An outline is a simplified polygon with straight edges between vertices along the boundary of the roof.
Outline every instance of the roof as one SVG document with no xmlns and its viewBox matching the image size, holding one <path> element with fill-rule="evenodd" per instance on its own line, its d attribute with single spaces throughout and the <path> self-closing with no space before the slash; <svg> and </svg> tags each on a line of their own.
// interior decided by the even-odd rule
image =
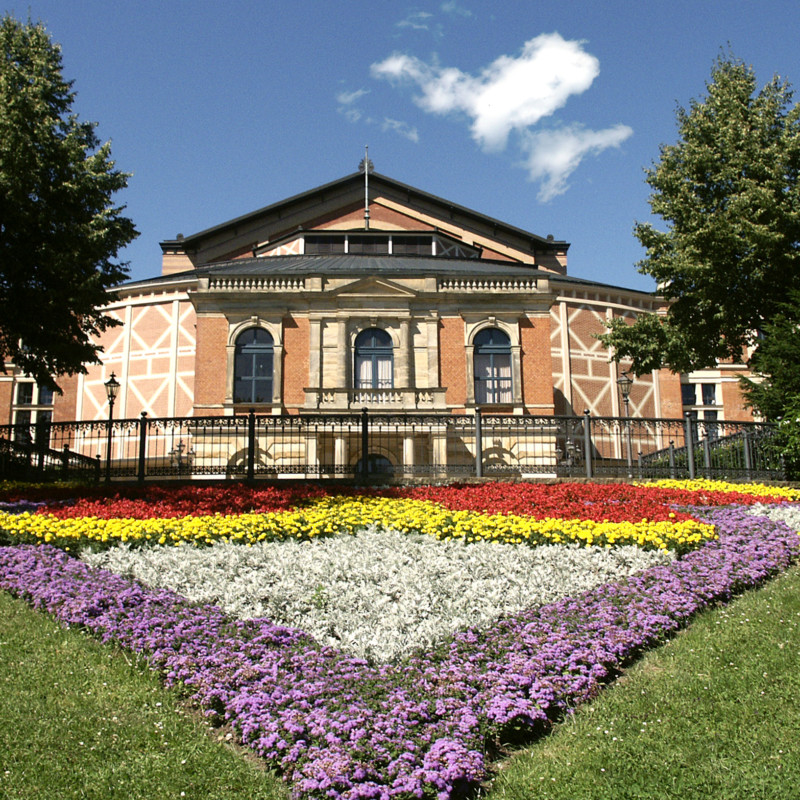
<svg viewBox="0 0 800 800">
<path fill-rule="evenodd" d="M 191 287 L 198 279 L 217 276 L 241 277 L 311 275 L 371 275 L 415 277 L 433 275 L 468 277 L 531 278 L 546 278 L 553 286 L 562 285 L 589 290 L 615 291 L 638 296 L 655 297 L 656 293 L 617 286 L 536 269 L 530 265 L 509 261 L 409 255 L 331 254 L 327 255 L 295 255 L 246 258 L 206 265 L 187 271 L 119 285 L 116 290 L 148 289 L 154 290 L 163 285 Z"/>
<path fill-rule="evenodd" d="M 318 196 L 322 199 L 333 192 L 339 192 L 350 188 L 352 183 L 363 187 L 364 175 L 356 172 L 308 191 L 296 195 L 190 235 L 160 242 L 163 249 L 179 247 L 185 251 L 193 249 L 203 240 L 223 232 L 257 220 L 261 217 L 279 216 L 292 206 L 304 204 Z M 570 243 L 550 237 L 543 237 L 411 186 L 377 173 L 370 173 L 369 179 L 371 189 L 382 185 L 407 196 L 409 203 L 414 198 L 442 207 L 451 215 L 457 215 L 467 221 L 472 221 L 482 226 L 489 226 L 499 234 L 511 235 L 531 240 L 531 244 L 541 248 L 567 250 Z"/>
</svg>

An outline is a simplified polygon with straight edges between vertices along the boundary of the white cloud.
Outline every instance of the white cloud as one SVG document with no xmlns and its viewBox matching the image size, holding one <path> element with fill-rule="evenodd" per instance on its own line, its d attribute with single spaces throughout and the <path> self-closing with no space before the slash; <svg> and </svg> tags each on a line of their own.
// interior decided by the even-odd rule
<svg viewBox="0 0 800 800">
<path fill-rule="evenodd" d="M 473 15 L 471 11 L 458 5 L 457 0 L 449 0 L 441 4 L 441 10 L 446 13 L 467 17 L 471 17 Z"/>
<path fill-rule="evenodd" d="M 619 147 L 634 131 L 629 127 L 621 124 L 601 131 L 591 131 L 575 126 L 559 129 L 535 132 L 524 132 L 522 139 L 522 148 L 526 153 L 526 165 L 531 181 L 541 181 L 541 186 L 538 196 L 540 201 L 546 202 L 565 192 L 568 187 L 567 180 L 587 154 L 596 154 L 610 147 Z"/>
<path fill-rule="evenodd" d="M 350 92 L 342 91 L 336 97 L 337 102 L 344 106 L 348 106 L 352 105 L 365 95 L 369 93 L 369 90 L 364 89 L 361 89 Z"/>
<path fill-rule="evenodd" d="M 379 125 L 382 132 L 391 131 L 416 143 L 420 140 L 417 128 L 406 122 L 387 117 L 380 121 L 371 116 L 365 116 L 358 104 L 362 97 L 368 94 L 370 90 L 362 89 L 351 91 L 343 91 L 336 95 L 338 106 L 337 111 L 345 117 L 349 122 L 354 123 L 361 121 L 368 125 Z"/>
<path fill-rule="evenodd" d="M 372 76 L 392 81 L 417 83 L 422 92 L 414 100 L 423 110 L 439 114 L 458 112 L 465 113 L 471 120 L 472 137 L 486 150 L 503 150 L 511 130 L 524 130 L 563 106 L 571 96 L 586 91 L 599 73 L 599 61 L 581 48 L 583 43 L 566 41 L 557 33 L 540 35 L 526 42 L 518 57 L 501 56 L 474 77 L 454 67 L 444 68 L 404 54 L 395 54 L 371 67 Z"/>
<path fill-rule="evenodd" d="M 413 12 L 405 19 L 395 24 L 397 27 L 414 29 L 419 30 L 428 30 L 429 28 L 428 20 L 433 16 L 430 12 Z"/>
<path fill-rule="evenodd" d="M 381 130 L 385 132 L 388 131 L 393 131 L 415 143 L 419 143 L 419 137 L 418 130 L 405 122 L 386 117 L 381 124 Z"/>
</svg>

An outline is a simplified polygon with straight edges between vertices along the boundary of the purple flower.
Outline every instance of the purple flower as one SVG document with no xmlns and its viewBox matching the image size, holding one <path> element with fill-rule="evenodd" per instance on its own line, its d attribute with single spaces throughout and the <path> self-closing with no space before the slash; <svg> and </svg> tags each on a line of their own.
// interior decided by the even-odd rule
<svg viewBox="0 0 800 800">
<path fill-rule="evenodd" d="M 797 560 L 800 538 L 786 526 L 730 507 L 707 514 L 721 537 L 667 566 L 654 567 L 619 584 L 602 585 L 581 595 L 504 618 L 488 630 L 463 630 L 431 654 L 419 654 L 400 665 L 373 667 L 363 661 L 320 646 L 302 632 L 259 620 L 234 621 L 212 606 L 195 606 L 172 592 L 153 589 L 88 566 L 49 546 L 0 547 L 0 589 L 16 594 L 71 625 L 78 625 L 145 656 L 171 686 L 176 686 L 209 715 L 232 724 L 244 743 L 281 770 L 298 797 L 368 799 L 460 796 L 484 778 L 486 740 L 508 729 L 535 731 L 593 696 L 632 658 L 663 640 L 701 611 L 770 578 Z"/>
</svg>

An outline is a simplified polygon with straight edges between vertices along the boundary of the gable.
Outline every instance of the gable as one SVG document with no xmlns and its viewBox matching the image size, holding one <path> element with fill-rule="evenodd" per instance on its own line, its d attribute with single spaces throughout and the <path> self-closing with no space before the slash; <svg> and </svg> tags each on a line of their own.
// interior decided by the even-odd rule
<svg viewBox="0 0 800 800">
<path fill-rule="evenodd" d="M 416 293 L 394 281 L 371 276 L 366 278 L 346 282 L 337 286 L 333 286 L 327 294 L 344 299 L 354 299 L 377 298 L 386 300 L 391 299 L 409 299 L 415 297 Z"/>
<path fill-rule="evenodd" d="M 207 264 L 261 255 L 292 255 L 301 253 L 299 242 L 302 232 L 311 230 L 356 231 L 366 229 L 364 210 L 364 178 L 358 173 L 275 204 L 190 236 L 162 242 L 163 275 Z M 468 248 L 478 248 L 493 259 L 516 261 L 551 271 L 565 272 L 568 243 L 535 235 L 380 175 L 371 174 L 369 185 L 369 231 L 437 231 Z"/>
</svg>

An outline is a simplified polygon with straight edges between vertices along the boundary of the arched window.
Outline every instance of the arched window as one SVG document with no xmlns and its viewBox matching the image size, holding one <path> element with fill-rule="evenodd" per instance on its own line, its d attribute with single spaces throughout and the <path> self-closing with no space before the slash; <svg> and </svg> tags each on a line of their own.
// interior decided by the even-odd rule
<svg viewBox="0 0 800 800">
<path fill-rule="evenodd" d="M 508 335 L 496 328 L 484 328 L 474 337 L 474 361 L 475 401 L 480 404 L 512 404 L 511 346 Z"/>
<path fill-rule="evenodd" d="M 389 459 L 380 454 L 370 453 L 367 455 L 366 469 L 367 474 L 392 474 L 394 470 L 393 466 Z M 361 474 L 364 469 L 364 462 L 363 458 L 359 458 L 355 468 L 356 474 Z"/>
<path fill-rule="evenodd" d="M 392 339 L 386 331 L 376 328 L 370 328 L 359 333 L 355 341 L 355 367 L 354 372 L 356 389 L 388 389 L 393 387 L 393 350 Z"/>
<path fill-rule="evenodd" d="M 274 350 L 273 338 L 269 332 L 260 328 L 249 328 L 238 336 L 235 343 L 234 368 L 234 403 L 271 403 L 273 399 L 273 372 Z"/>
</svg>

